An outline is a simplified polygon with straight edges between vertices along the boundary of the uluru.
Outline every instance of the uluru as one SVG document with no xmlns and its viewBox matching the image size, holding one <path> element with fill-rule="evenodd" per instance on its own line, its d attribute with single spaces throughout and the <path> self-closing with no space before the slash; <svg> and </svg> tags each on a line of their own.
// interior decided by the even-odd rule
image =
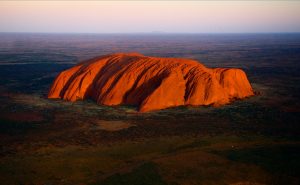
<svg viewBox="0 0 300 185">
<path fill-rule="evenodd" d="M 69 101 L 74 101 L 88 99 L 94 99 L 98 104 L 111 106 L 118 105 L 136 105 L 139 112 L 145 112 L 169 108 L 179 106 L 194 106 L 207 105 L 218 106 L 227 104 L 237 99 L 242 99 L 254 95 L 253 90 L 244 71 L 240 69 L 232 68 L 208 68 L 197 61 L 191 59 L 171 58 L 151 57 L 136 53 L 117 53 L 98 57 L 82 62 L 71 68 L 61 72 L 56 78 L 52 85 L 48 94 L 48 98 L 63 99 Z"/>
</svg>

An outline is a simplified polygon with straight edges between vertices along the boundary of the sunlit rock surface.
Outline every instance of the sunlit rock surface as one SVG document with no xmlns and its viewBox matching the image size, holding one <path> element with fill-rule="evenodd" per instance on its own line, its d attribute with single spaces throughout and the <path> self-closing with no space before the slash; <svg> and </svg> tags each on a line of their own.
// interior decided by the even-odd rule
<svg viewBox="0 0 300 185">
<path fill-rule="evenodd" d="M 116 53 L 118 54 L 107 55 L 92 59 L 81 63 L 71 68 L 60 73 L 53 83 L 47 98 L 58 98 L 70 101 L 82 100 L 88 98 L 94 99 L 99 104 L 112 106 L 115 105 L 137 105 L 140 112 L 144 112 L 163 109 L 176 106 L 187 105 L 197 106 L 200 105 L 210 105 L 217 106 L 229 103 L 235 99 L 242 99 L 254 94 L 251 86 L 244 71 L 240 69 L 236 69 L 216 68 L 212 69 L 206 67 L 197 61 L 189 59 L 149 57 L 136 53 Z"/>
</svg>

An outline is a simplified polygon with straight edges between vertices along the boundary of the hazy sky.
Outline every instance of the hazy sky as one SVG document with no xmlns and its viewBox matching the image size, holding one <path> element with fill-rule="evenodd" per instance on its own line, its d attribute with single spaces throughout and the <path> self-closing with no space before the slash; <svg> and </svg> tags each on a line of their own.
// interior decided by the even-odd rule
<svg viewBox="0 0 300 185">
<path fill-rule="evenodd" d="M 0 32 L 68 32 L 111 33 L 148 32 L 158 31 L 167 32 L 275 32 L 300 32 L 300 1 L 85 1 L 44 1 L 40 2 L 36 1 L 0 1 Z"/>
</svg>

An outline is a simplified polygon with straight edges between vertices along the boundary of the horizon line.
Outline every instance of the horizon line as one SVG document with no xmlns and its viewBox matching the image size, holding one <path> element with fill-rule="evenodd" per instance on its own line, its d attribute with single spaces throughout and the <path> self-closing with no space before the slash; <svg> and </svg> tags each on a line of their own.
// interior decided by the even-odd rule
<svg viewBox="0 0 300 185">
<path fill-rule="evenodd" d="M 292 31 L 274 32 L 168 32 L 160 31 L 142 32 L 28 32 L 26 31 L 14 32 L 0 31 L 0 34 L 5 34 L 3 33 L 10 34 L 8 33 L 15 34 L 57 34 L 151 34 L 155 35 L 179 34 L 300 34 L 300 31 Z"/>
</svg>

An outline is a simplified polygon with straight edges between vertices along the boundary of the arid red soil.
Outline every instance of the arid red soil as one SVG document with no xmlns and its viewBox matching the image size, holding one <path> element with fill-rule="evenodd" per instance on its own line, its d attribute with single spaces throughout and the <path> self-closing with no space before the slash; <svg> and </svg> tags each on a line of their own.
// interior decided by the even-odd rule
<svg viewBox="0 0 300 185">
<path fill-rule="evenodd" d="M 0 118 L 2 118 L 6 120 L 15 121 L 20 121 L 31 122 L 35 122 L 44 121 L 44 119 L 42 115 L 38 113 L 30 112 L 16 112 L 14 113 L 2 113 L 0 114 Z"/>
<path fill-rule="evenodd" d="M 128 105 L 137 105 L 140 112 L 144 112 L 163 109 L 171 107 L 186 105 L 198 106 L 199 105 L 210 105 L 217 106 L 229 103 L 235 99 L 242 99 L 254 95 L 253 90 L 244 71 L 240 69 L 226 68 L 208 68 L 201 64 L 197 61 L 189 59 L 149 57 L 136 53 L 120 53 L 98 57 L 81 63 L 71 68 L 60 73 L 55 80 L 48 94 L 48 98 L 58 98 L 70 101 L 82 100 L 88 98 L 94 99 L 97 103 L 110 106 L 123 104 Z"/>
</svg>

